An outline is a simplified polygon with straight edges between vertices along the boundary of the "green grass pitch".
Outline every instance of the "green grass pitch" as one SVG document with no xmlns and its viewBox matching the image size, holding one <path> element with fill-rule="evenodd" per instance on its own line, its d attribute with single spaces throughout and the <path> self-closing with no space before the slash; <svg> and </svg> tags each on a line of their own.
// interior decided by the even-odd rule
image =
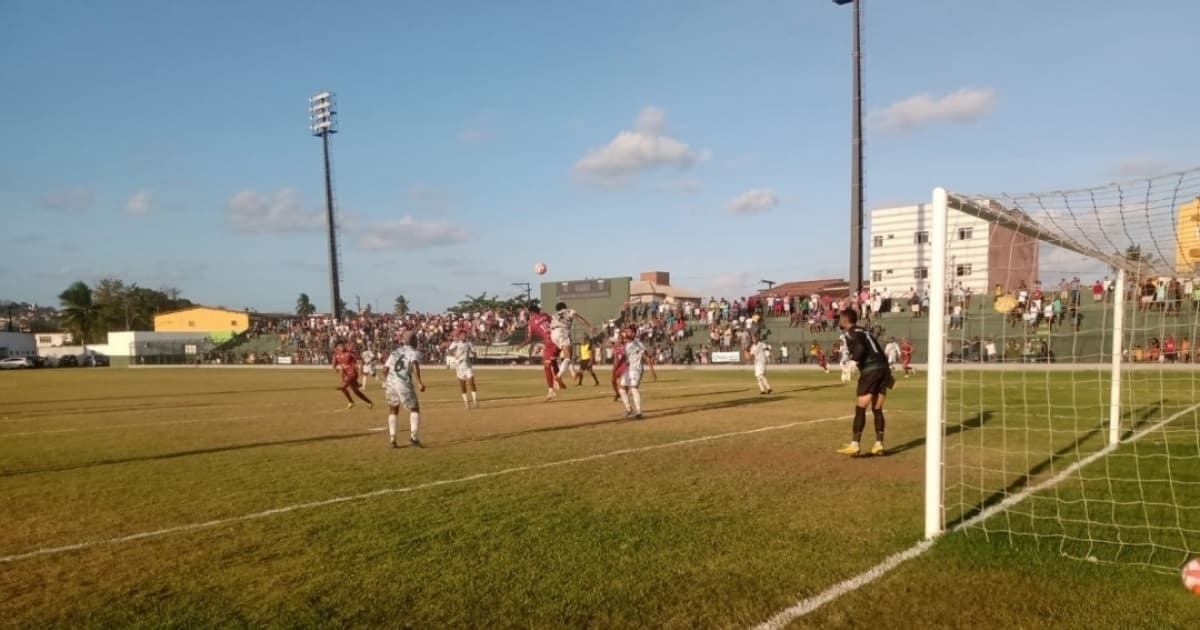
<svg viewBox="0 0 1200 630">
<path fill-rule="evenodd" d="M 773 371 L 774 396 L 757 396 L 750 371 L 666 371 L 644 387 L 647 420 L 626 422 L 606 385 L 570 390 L 556 403 L 544 404 L 538 371 L 479 370 L 482 409 L 464 411 L 451 373 L 428 367 L 422 449 L 386 449 L 386 409 L 342 411 L 332 372 L 279 369 L 50 370 L 0 374 L 0 624 L 21 627 L 348 627 L 745 628 L 867 569 L 921 539 L 925 380 L 901 380 L 889 401 L 889 457 L 848 459 L 832 452 L 848 438 L 851 394 L 833 373 Z M 1200 438 L 1187 431 L 1198 423 L 1193 411 L 1137 444 L 1138 458 L 1124 447 L 1072 478 L 975 527 L 943 537 L 931 552 L 795 621 L 791 627 L 1062 628 L 1184 628 L 1200 620 L 1200 604 L 1165 567 L 1178 560 L 1174 549 L 1200 549 L 1200 521 L 1147 529 L 1166 517 L 1199 520 L 1195 510 L 1137 509 L 1137 501 L 1200 504 L 1200 458 Z M 948 378 L 947 511 L 951 520 L 1054 474 L 1104 444 L 1095 427 L 1107 383 L 1095 374 L 951 373 Z M 1131 378 L 1130 424 L 1168 415 L 1197 401 L 1191 379 Z M 1111 538 L 1130 544 L 1091 548 L 1078 542 Z"/>
</svg>

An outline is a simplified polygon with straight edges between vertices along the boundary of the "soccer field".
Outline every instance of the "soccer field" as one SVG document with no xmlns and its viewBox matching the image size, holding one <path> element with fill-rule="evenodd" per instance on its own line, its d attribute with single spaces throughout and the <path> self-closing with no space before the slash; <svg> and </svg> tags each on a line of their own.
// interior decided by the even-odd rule
<svg viewBox="0 0 1200 630">
<path fill-rule="evenodd" d="M 427 367 L 421 449 L 387 449 L 385 408 L 344 410 L 331 372 L 296 369 L 47 370 L 0 374 L 0 623 L 26 627 L 672 627 L 749 627 L 814 596 L 842 594 L 792 621 L 791 627 L 1184 628 L 1200 621 L 1200 599 L 1184 591 L 1177 575 L 1150 568 L 1069 560 L 1055 532 L 1069 530 L 1074 519 L 1012 518 L 1029 512 L 1042 493 L 974 528 L 952 534 L 873 583 L 830 590 L 918 543 L 922 533 L 925 379 L 901 380 L 889 400 L 889 456 L 849 459 L 832 453 L 848 438 L 851 392 L 833 373 L 772 371 L 775 395 L 758 397 L 750 371 L 660 371 L 660 381 L 644 386 L 647 420 L 626 422 L 606 385 L 573 389 L 549 405 L 536 370 L 479 370 L 482 409 L 464 411 L 451 373 Z M 1041 372 L 1034 378 L 951 372 L 947 451 L 947 504 L 968 514 L 1017 479 L 1040 480 L 1104 441 L 1091 431 L 1104 382 Z M 1195 398 L 1189 382 L 1145 378 L 1130 383 L 1166 411 L 1186 410 Z M 1166 457 L 1117 458 L 1149 480 Z M 985 461 L 989 449 L 965 449 L 982 437 L 1007 441 L 998 460 Z M 1031 419 L 1017 431 L 989 419 L 1014 417 L 1027 404 Z M 1062 388 L 1073 395 L 1036 420 L 1036 398 L 1060 401 Z M 1060 506 L 1066 491 L 1088 495 L 1087 483 L 1063 483 L 1054 487 Z M 1200 482 L 1200 460 L 1173 478 Z M 1117 484 L 1122 500 L 1139 501 L 1138 489 Z M 1200 505 L 1195 493 L 1172 500 Z M 382 391 L 374 384 L 367 392 L 382 404 Z M 1180 420 L 1195 427 L 1195 410 Z M 1128 517 L 1113 511 L 1114 528 Z M 1200 439 L 1177 431 L 1173 440 Z"/>
</svg>

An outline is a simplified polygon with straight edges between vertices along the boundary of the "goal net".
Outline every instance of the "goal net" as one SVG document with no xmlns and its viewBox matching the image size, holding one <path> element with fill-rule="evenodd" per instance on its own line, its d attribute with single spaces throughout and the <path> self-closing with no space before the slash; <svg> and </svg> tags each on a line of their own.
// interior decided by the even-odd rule
<svg viewBox="0 0 1200 630">
<path fill-rule="evenodd" d="M 1026 545 L 1093 562 L 1132 564 L 1173 571 L 1200 552 L 1200 280 L 1200 169 L 1145 180 L 1087 189 L 1024 194 L 969 195 L 935 190 L 928 239 L 929 311 L 946 315 L 929 319 L 926 535 L 955 530 L 1001 544 Z"/>
</svg>

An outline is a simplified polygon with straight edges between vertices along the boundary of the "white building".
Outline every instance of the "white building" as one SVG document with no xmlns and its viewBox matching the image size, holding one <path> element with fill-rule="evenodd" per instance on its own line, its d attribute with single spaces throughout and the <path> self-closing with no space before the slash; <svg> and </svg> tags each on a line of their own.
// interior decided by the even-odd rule
<svg viewBox="0 0 1200 630">
<path fill-rule="evenodd" d="M 0 358 L 15 357 L 32 357 L 37 355 L 34 335 L 28 333 L 12 332 L 0 332 Z"/>
<path fill-rule="evenodd" d="M 35 333 L 38 349 L 55 347 L 68 346 L 73 345 L 73 337 L 71 333 L 67 332 L 58 332 L 54 333 Z"/>
<path fill-rule="evenodd" d="M 1038 276 L 1038 244 L 1036 240 L 982 219 L 951 209 L 948 216 L 947 253 L 947 282 L 950 289 L 959 284 L 977 294 L 989 293 L 998 284 L 1011 291 L 1024 281 L 1031 287 Z M 894 296 L 907 296 L 913 289 L 924 290 L 928 289 L 932 211 L 930 203 L 902 207 L 877 209 L 871 211 L 869 247 L 870 284 L 873 290 L 885 291 Z"/>
</svg>

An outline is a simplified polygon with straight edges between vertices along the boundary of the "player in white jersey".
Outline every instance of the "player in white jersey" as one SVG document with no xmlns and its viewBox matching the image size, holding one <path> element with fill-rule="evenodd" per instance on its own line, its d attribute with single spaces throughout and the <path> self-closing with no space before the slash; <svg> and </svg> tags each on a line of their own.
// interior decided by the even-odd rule
<svg viewBox="0 0 1200 630">
<path fill-rule="evenodd" d="M 573 345 L 571 337 L 571 331 L 574 321 L 578 320 L 587 326 L 590 334 L 595 334 L 595 328 L 587 319 L 574 310 L 567 307 L 566 303 L 558 302 L 555 307 L 555 313 L 550 316 L 550 326 L 551 342 L 561 351 L 560 362 L 557 376 L 560 380 L 566 378 L 570 371 L 573 363 Z"/>
<path fill-rule="evenodd" d="M 401 345 L 388 356 L 383 369 L 386 397 L 389 408 L 388 424 L 391 448 L 398 448 L 396 437 L 398 416 L 402 407 L 408 410 L 410 425 L 410 444 L 414 447 L 420 448 L 419 431 L 421 417 L 417 389 L 421 392 L 425 391 L 419 363 L 420 355 L 412 346 L 412 332 L 404 332 L 401 337 Z"/>
<path fill-rule="evenodd" d="M 650 355 L 645 347 L 637 337 L 636 332 L 631 328 L 626 328 L 621 335 L 624 343 L 624 359 L 626 367 L 621 379 L 621 388 L 619 394 L 625 409 L 625 418 L 643 419 L 642 402 L 640 388 L 645 366 L 649 366 L 653 377 L 657 382 L 657 376 Z"/>
<path fill-rule="evenodd" d="M 901 360 L 901 350 L 900 346 L 893 337 L 889 337 L 888 342 L 884 349 L 884 353 L 887 358 L 889 365 L 889 369 L 894 372 Z"/>
<path fill-rule="evenodd" d="M 369 345 L 368 347 L 360 356 L 363 366 L 361 381 L 361 387 L 365 389 L 367 386 L 368 377 L 376 378 L 377 362 L 378 357 Z"/>
<path fill-rule="evenodd" d="M 760 390 L 760 395 L 767 395 L 772 393 L 772 389 L 766 377 L 768 359 L 772 350 L 771 346 L 758 337 L 754 337 L 754 342 L 749 349 L 749 353 L 753 359 L 755 379 Z"/>
<path fill-rule="evenodd" d="M 467 339 L 467 332 L 460 330 L 456 335 L 456 339 L 448 346 L 447 355 L 452 359 L 456 372 L 456 376 L 460 386 L 462 399 L 466 408 L 478 407 L 478 396 L 473 367 L 474 353 L 473 346 Z"/>
</svg>

